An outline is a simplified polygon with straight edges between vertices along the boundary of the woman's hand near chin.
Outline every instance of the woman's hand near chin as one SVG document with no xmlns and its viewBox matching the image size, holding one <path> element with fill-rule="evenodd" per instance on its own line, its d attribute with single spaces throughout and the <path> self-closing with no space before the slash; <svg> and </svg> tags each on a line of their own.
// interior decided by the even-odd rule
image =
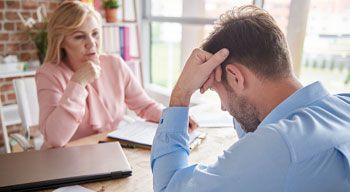
<svg viewBox="0 0 350 192">
<path fill-rule="evenodd" d="M 86 61 L 86 63 L 82 65 L 82 67 L 75 72 L 71 79 L 72 81 L 80 84 L 84 87 L 88 84 L 99 78 L 101 73 L 101 68 L 98 63 L 99 62 L 90 61 Z"/>
</svg>

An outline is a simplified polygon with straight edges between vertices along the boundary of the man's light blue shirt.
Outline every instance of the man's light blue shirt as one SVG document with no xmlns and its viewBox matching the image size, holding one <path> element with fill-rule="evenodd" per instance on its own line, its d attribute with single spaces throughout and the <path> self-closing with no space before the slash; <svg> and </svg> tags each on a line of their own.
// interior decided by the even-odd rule
<svg viewBox="0 0 350 192">
<path fill-rule="evenodd" d="M 197 164 L 188 166 L 189 149 L 187 128 L 188 122 L 188 107 L 171 107 L 164 110 L 161 119 L 152 147 L 151 162 L 155 191 L 184 191 L 188 192 L 195 191 L 299 191 L 307 191 L 350 191 L 350 94 L 330 95 L 318 81 L 297 91 L 276 107 L 261 123 L 254 133 L 244 133 L 240 130 L 240 139 L 223 153 L 214 164 L 208 165 Z"/>
</svg>

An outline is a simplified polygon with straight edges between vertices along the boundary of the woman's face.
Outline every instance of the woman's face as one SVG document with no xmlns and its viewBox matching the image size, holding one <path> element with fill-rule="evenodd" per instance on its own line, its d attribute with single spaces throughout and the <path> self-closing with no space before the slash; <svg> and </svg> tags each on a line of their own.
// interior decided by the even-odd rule
<svg viewBox="0 0 350 192">
<path fill-rule="evenodd" d="M 66 36 L 63 41 L 61 46 L 65 51 L 65 55 L 64 62 L 69 65 L 69 66 L 73 71 L 77 71 L 86 61 L 92 61 L 98 64 L 99 50 L 100 26 L 97 20 L 92 15 L 88 15 L 86 19 L 82 25 L 78 29 L 72 33 Z"/>
</svg>

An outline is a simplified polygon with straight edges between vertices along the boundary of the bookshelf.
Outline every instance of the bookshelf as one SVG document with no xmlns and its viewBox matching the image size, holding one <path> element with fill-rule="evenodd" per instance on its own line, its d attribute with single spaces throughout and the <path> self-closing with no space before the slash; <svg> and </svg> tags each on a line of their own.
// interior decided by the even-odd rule
<svg viewBox="0 0 350 192">
<path fill-rule="evenodd" d="M 140 60 L 140 47 L 139 34 L 138 23 L 128 22 L 106 23 L 104 22 L 102 26 L 102 48 L 105 53 L 114 54 L 118 54 L 126 61 L 137 59 Z"/>
<path fill-rule="evenodd" d="M 137 13 L 136 4 L 135 0 L 120 0 L 121 6 L 118 10 L 118 18 L 120 18 L 120 21 L 111 23 L 104 21 L 102 25 L 102 49 L 104 53 L 120 55 L 132 70 L 139 81 L 143 86 L 142 69 L 140 54 L 140 38 L 139 23 L 137 17 Z M 95 4 L 99 4 L 95 0 L 94 4 L 96 9 L 98 9 Z"/>
</svg>

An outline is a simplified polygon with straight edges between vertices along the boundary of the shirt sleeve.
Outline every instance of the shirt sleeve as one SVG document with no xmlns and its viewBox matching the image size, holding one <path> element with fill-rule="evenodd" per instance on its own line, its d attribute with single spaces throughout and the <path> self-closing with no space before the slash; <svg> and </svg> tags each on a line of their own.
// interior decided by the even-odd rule
<svg viewBox="0 0 350 192">
<path fill-rule="evenodd" d="M 155 122 L 159 122 L 162 110 L 165 107 L 160 104 L 159 104 L 149 97 L 140 84 L 133 73 L 124 61 L 120 58 L 119 57 L 121 69 L 125 78 L 124 77 L 125 83 L 125 102 L 129 109 L 133 110 L 138 116 L 147 120 Z"/>
<path fill-rule="evenodd" d="M 188 117 L 188 108 L 184 107 L 171 107 L 164 110 L 160 122 L 156 135 L 153 142 L 151 154 L 151 166 L 153 174 L 153 181 L 154 191 L 185 191 L 189 192 L 194 191 L 273 191 L 277 189 L 283 190 L 290 161 L 289 152 L 283 140 L 275 130 L 269 129 L 252 134 L 248 133 L 241 139 L 226 150 L 218 158 L 216 162 L 210 165 L 199 164 L 189 165 L 188 163 L 189 151 L 187 127 Z"/>
<path fill-rule="evenodd" d="M 64 146 L 69 141 L 76 131 L 84 116 L 85 112 L 87 92 L 80 84 L 70 81 L 63 92 L 59 87 L 59 85 L 55 83 L 53 77 L 40 72 L 36 74 L 36 79 L 39 107 L 39 117 L 40 129 L 44 137 L 47 144 L 52 147 L 57 147 Z"/>
</svg>

